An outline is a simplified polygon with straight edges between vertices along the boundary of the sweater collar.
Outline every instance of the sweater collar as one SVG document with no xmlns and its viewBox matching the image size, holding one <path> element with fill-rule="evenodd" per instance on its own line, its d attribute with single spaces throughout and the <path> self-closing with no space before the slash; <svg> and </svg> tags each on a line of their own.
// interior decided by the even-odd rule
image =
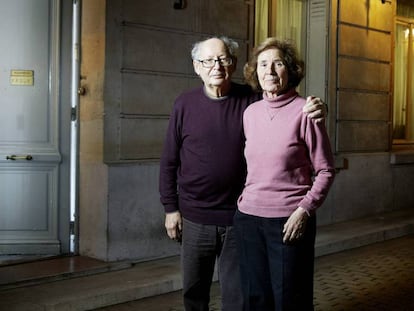
<svg viewBox="0 0 414 311">
<path fill-rule="evenodd" d="M 265 92 L 263 92 L 263 99 L 269 107 L 274 108 L 279 108 L 284 106 L 288 104 L 294 100 L 298 95 L 298 94 L 295 89 L 291 89 L 291 90 L 276 97 L 271 99 L 267 97 Z"/>
</svg>

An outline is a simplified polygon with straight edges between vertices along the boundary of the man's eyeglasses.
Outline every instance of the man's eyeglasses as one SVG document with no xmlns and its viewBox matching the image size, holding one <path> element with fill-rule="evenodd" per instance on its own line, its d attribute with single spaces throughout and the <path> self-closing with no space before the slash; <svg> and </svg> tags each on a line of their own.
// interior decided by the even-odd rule
<svg viewBox="0 0 414 311">
<path fill-rule="evenodd" d="M 207 68 L 211 68 L 215 66 L 216 62 L 218 62 L 220 66 L 222 66 L 226 67 L 232 65 L 233 61 L 234 60 L 230 57 L 225 57 L 227 58 L 210 59 L 200 60 L 197 61 L 201 63 L 203 67 Z"/>
</svg>

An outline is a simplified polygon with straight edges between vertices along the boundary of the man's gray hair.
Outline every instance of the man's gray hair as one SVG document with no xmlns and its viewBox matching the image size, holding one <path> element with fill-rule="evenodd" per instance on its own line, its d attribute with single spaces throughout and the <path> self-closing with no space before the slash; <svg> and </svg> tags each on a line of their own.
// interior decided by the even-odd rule
<svg viewBox="0 0 414 311">
<path fill-rule="evenodd" d="M 237 54 L 239 46 L 239 44 L 234 40 L 226 36 L 213 36 L 201 41 L 195 43 L 191 51 L 191 55 L 193 60 L 199 60 L 199 58 L 200 46 L 206 41 L 212 39 L 218 39 L 222 41 L 225 45 L 229 54 L 230 58 L 237 59 Z"/>
</svg>

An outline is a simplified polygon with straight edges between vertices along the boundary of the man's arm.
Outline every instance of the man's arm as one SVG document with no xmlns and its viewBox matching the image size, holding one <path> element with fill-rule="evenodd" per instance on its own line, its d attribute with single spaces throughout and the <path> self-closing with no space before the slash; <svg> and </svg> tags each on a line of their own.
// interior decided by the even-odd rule
<svg viewBox="0 0 414 311">
<path fill-rule="evenodd" d="M 303 112 L 308 114 L 308 117 L 314 119 L 319 122 L 324 121 L 327 115 L 327 105 L 318 97 L 312 96 L 308 96 L 306 99 L 306 104 L 303 108 Z"/>
<path fill-rule="evenodd" d="M 177 111 L 174 109 L 171 115 L 164 144 L 164 148 L 161 156 L 160 165 L 159 188 L 161 204 L 162 202 L 166 214 L 165 221 L 165 226 L 168 236 L 172 239 L 179 240 L 181 236 L 182 223 L 181 214 L 178 207 L 177 178 L 177 173 L 180 163 L 180 147 L 176 129 L 177 127 Z"/>
</svg>

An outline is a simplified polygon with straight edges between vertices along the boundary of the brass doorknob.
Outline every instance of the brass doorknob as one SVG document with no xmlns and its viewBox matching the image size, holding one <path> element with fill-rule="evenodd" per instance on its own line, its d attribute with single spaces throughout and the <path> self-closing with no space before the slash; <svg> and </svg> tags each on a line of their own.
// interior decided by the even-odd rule
<svg viewBox="0 0 414 311">
<path fill-rule="evenodd" d="M 81 86 L 81 87 L 78 88 L 78 94 L 82 96 L 86 94 L 86 88 Z"/>
</svg>

